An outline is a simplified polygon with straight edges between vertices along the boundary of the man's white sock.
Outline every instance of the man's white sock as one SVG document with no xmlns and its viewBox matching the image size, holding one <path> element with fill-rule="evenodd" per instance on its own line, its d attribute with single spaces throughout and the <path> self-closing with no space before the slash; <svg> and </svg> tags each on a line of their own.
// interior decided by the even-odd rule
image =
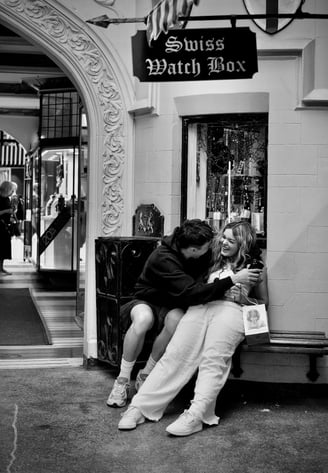
<svg viewBox="0 0 328 473">
<path fill-rule="evenodd" d="M 120 372 L 118 378 L 126 378 L 128 381 L 129 382 L 131 377 L 131 373 L 136 361 L 137 360 L 135 360 L 131 362 L 124 360 L 124 358 L 122 358 L 120 368 Z"/>
</svg>

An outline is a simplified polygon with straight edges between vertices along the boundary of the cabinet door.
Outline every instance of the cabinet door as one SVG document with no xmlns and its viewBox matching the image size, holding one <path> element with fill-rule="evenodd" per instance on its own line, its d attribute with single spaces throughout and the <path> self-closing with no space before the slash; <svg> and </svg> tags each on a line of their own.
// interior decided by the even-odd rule
<svg viewBox="0 0 328 473">
<path fill-rule="evenodd" d="M 120 250 L 120 245 L 118 239 L 104 238 L 96 239 L 95 245 L 96 259 L 96 288 L 98 294 L 102 294 L 118 296 L 120 287 L 119 281 L 120 273 L 120 260 L 119 256 Z"/>
<path fill-rule="evenodd" d="M 109 363 L 113 366 L 118 366 L 121 360 L 122 348 L 122 337 L 120 323 L 120 304 L 117 300 L 97 295 L 97 329 L 98 351 L 98 360 Z"/>
<path fill-rule="evenodd" d="M 96 242 L 96 281 L 97 293 L 108 295 L 115 297 L 123 297 L 132 296 L 135 284 L 139 276 L 148 257 L 157 246 L 159 239 L 150 237 L 130 237 L 128 238 L 99 238 Z"/>
<path fill-rule="evenodd" d="M 145 238 L 143 239 L 134 239 L 126 241 L 122 241 L 120 257 L 122 271 L 121 272 L 121 281 L 120 292 L 122 296 L 132 296 L 136 281 L 141 273 L 145 263 L 149 256 L 156 247 L 158 243 L 158 239 L 154 238 Z"/>
</svg>

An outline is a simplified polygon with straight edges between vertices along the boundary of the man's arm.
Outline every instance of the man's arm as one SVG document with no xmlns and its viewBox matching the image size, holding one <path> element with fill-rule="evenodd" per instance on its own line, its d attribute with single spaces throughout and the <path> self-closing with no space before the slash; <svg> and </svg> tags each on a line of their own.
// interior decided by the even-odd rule
<svg viewBox="0 0 328 473">
<path fill-rule="evenodd" d="M 204 303 L 221 298 L 228 289 L 234 284 L 233 280 L 229 277 L 220 280 L 216 279 L 213 283 L 208 283 L 198 282 L 184 271 L 183 265 L 172 256 L 169 253 L 165 258 L 161 259 L 154 258 L 145 269 L 145 277 L 161 292 L 167 294 L 170 299 L 175 299 L 178 306 L 184 306 L 195 305 Z"/>
</svg>

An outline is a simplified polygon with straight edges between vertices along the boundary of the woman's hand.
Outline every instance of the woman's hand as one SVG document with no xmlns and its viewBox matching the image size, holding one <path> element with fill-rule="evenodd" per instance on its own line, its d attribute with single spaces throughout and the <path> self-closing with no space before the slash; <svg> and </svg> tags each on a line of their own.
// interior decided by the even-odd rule
<svg viewBox="0 0 328 473">
<path fill-rule="evenodd" d="M 248 302 L 248 291 L 246 287 L 237 283 L 238 284 L 234 286 L 228 291 L 229 293 L 229 297 L 231 297 L 234 302 L 241 304 L 247 304 Z"/>
<path fill-rule="evenodd" d="M 258 283 L 259 282 L 262 271 L 263 270 L 257 269 L 252 269 L 244 268 L 235 274 L 231 276 L 231 278 L 234 284 L 247 284 L 254 285 Z"/>
</svg>

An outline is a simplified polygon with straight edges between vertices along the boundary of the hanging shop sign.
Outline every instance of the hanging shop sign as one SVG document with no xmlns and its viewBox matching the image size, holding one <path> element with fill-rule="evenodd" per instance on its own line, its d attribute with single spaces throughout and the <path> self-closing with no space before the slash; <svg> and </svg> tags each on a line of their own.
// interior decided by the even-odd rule
<svg viewBox="0 0 328 473">
<path fill-rule="evenodd" d="M 234 28 L 175 30 L 166 35 L 161 35 L 150 47 L 147 40 L 146 31 L 140 30 L 132 39 L 133 73 L 142 82 L 182 81 L 219 80 L 251 78 L 258 70 L 257 59 L 256 36 L 248 27 L 242 28 Z"/>
</svg>

